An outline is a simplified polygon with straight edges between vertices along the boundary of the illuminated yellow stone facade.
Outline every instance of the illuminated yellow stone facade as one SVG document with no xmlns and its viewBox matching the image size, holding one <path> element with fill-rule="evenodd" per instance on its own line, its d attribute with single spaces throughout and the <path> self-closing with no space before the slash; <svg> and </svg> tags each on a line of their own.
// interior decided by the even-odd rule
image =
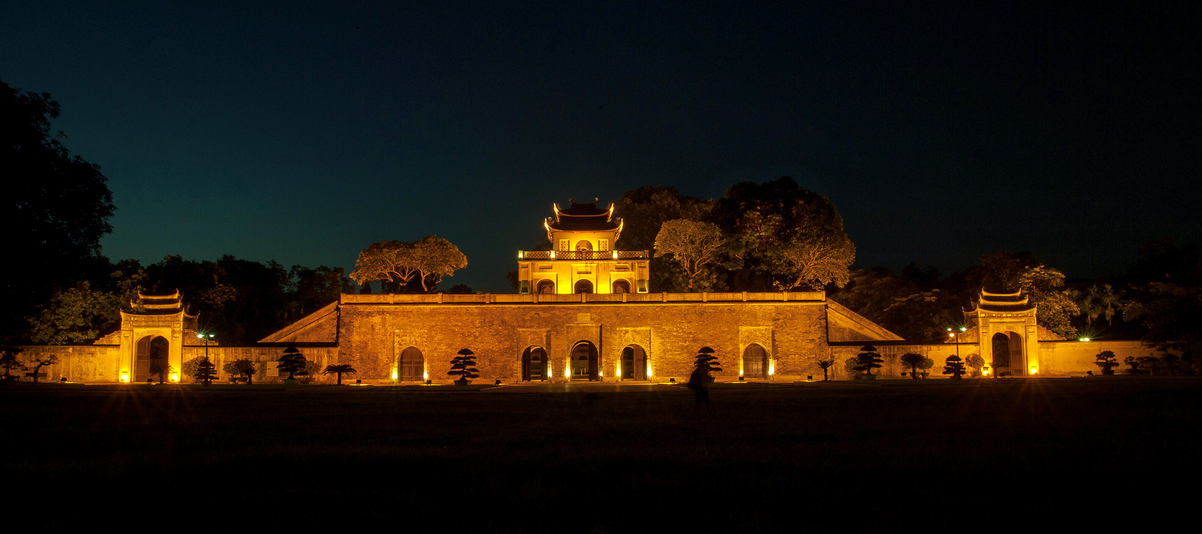
<svg viewBox="0 0 1202 534">
<path fill-rule="evenodd" d="M 518 267 L 519 293 L 560 294 L 591 293 L 603 294 L 648 293 L 648 251 L 618 251 L 613 248 L 620 235 L 624 223 L 613 215 L 614 207 L 612 203 L 605 209 L 596 208 L 596 203 L 582 204 L 571 202 L 569 209 L 561 210 L 557 204 L 553 205 L 554 216 L 543 221 L 552 250 L 518 251 Z"/>
</svg>

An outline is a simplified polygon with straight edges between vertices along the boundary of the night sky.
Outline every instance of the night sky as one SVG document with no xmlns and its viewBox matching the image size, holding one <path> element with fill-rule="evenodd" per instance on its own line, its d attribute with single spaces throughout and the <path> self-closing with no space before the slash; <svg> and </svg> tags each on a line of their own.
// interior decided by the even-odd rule
<svg viewBox="0 0 1202 534">
<path fill-rule="evenodd" d="M 641 185 L 674 186 L 687 195 L 717 197 L 738 180 L 766 181 L 786 175 L 834 201 L 858 250 L 856 267 L 934 265 L 947 274 L 974 264 L 983 253 L 1028 251 L 1074 278 L 1122 272 L 1144 241 L 1162 236 L 1201 245 L 1202 110 L 1202 2 L 1060 8 L 924 2 L 917 9 L 892 2 L 791 8 L 627 3 L 428 2 L 423 5 L 241 2 L 180 7 L 174 2 L 8 2 L 0 6 L 0 80 L 27 91 L 50 92 L 64 110 L 52 128 L 66 132 L 70 151 L 102 167 L 118 209 L 102 252 L 115 261 L 131 257 L 152 264 L 170 253 L 194 260 L 215 260 L 226 254 L 249 260 L 353 269 L 358 251 L 375 241 L 441 235 L 460 247 L 470 266 L 444 282 L 492 292 L 511 292 L 504 273 L 515 268 L 516 252 L 546 241 L 540 221 L 570 198 L 608 202 Z"/>
</svg>

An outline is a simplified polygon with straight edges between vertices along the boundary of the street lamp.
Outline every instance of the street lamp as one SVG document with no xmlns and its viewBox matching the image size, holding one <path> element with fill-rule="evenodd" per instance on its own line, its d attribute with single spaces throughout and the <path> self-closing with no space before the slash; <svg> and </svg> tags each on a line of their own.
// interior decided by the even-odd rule
<svg viewBox="0 0 1202 534">
<path fill-rule="evenodd" d="M 204 334 L 198 333 L 197 337 L 205 340 L 205 360 L 209 362 L 208 349 L 210 339 L 215 338 L 214 334 L 208 333 L 210 334 Z"/>
</svg>

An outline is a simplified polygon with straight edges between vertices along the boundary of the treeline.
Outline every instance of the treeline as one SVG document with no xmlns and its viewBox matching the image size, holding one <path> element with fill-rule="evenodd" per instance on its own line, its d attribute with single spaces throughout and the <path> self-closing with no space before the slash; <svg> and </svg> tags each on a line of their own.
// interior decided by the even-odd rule
<svg viewBox="0 0 1202 534">
<path fill-rule="evenodd" d="M 652 254 L 649 285 L 651 292 L 823 290 L 833 299 L 912 342 L 942 341 L 949 327 L 957 330 L 982 287 L 995 292 L 1022 291 L 1037 307 L 1038 324 L 1066 338 L 1140 340 L 1189 364 L 1202 349 L 1202 263 L 1195 245 L 1177 245 L 1169 239 L 1155 239 L 1142 246 L 1124 272 L 1086 281 L 1069 281 L 1060 270 L 1043 264 L 1030 252 L 1009 253 L 1004 251 L 983 255 L 978 264 L 945 276 L 935 268 L 912 263 L 897 272 L 885 267 L 850 269 L 856 250 L 844 232 L 840 215 L 828 199 L 798 186 L 790 177 L 760 184 L 745 182 L 733 185 L 720 200 L 685 196 L 672 187 L 647 186 L 627 192 L 615 205 L 615 214 L 625 219 L 624 230 L 615 247 L 621 250 L 649 250 Z"/>
<path fill-rule="evenodd" d="M 354 290 L 354 285 L 341 268 L 293 266 L 289 269 L 274 261 L 262 263 L 240 259 L 227 255 L 216 261 L 185 260 L 179 256 L 168 256 L 162 261 L 145 266 L 132 259 L 113 264 L 105 257 L 94 257 L 73 284 L 59 290 L 28 319 L 27 340 L 36 344 L 63 344 L 88 343 L 120 327 L 120 310 L 133 311 L 139 294 L 169 294 L 179 289 L 189 314 L 198 314 L 199 330 L 216 334 L 218 343 L 229 345 L 250 344 L 338 299 L 340 294 Z"/>
</svg>

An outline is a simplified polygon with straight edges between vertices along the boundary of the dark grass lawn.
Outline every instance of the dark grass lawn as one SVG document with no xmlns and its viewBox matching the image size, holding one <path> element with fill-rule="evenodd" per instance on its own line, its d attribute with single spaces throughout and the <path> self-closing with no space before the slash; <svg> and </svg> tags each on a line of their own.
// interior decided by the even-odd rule
<svg viewBox="0 0 1202 534">
<path fill-rule="evenodd" d="M 537 531 L 541 532 L 913 530 L 991 530 L 1013 525 L 1105 525 L 1138 512 L 1143 524 L 1192 514 L 1197 505 L 1202 408 L 1202 378 L 1100 378 L 949 380 L 717 385 L 712 391 L 714 414 L 696 415 L 691 391 L 669 385 L 581 385 L 489 387 L 133 386 L 22 385 L 0 388 L 0 470 L 9 509 L 37 510 L 36 514 L 9 515 L 40 529 L 138 530 L 162 524 L 189 529 L 284 531 L 324 527 L 426 531 Z"/>
</svg>

